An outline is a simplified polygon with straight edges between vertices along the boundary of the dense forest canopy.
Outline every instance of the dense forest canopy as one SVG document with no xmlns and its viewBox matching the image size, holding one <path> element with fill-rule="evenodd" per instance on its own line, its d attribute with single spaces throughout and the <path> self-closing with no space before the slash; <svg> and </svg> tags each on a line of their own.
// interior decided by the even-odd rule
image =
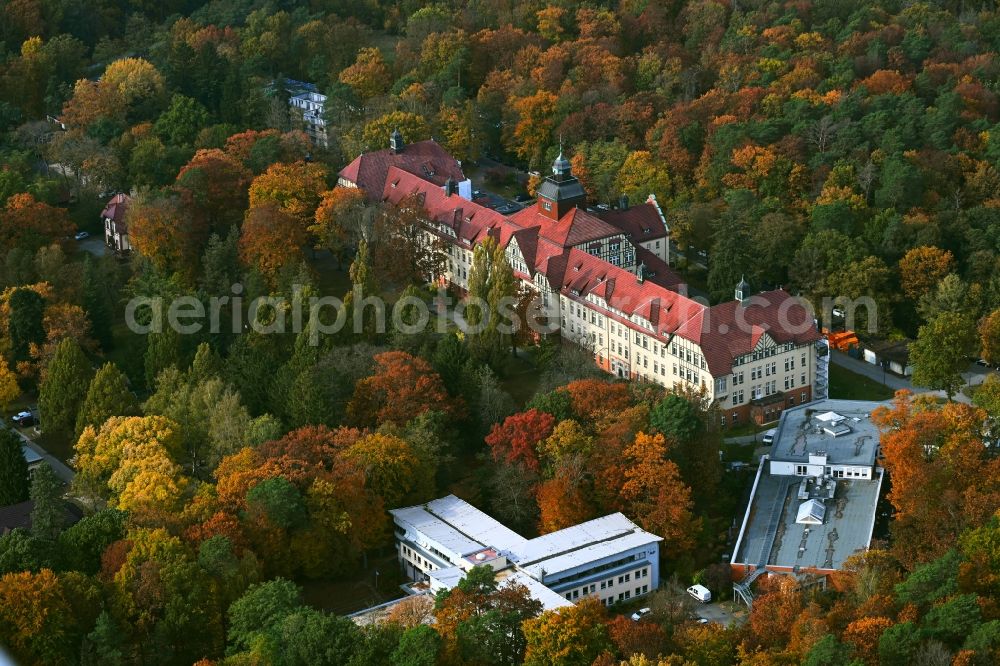
<svg viewBox="0 0 1000 666">
<path fill-rule="evenodd" d="M 1000 10 L 989 0 L 631 0 L 581 3 L 564 0 L 284 0 L 9 0 L 0 10 L 0 406 L 40 406 L 44 443 L 75 472 L 68 494 L 87 515 L 67 527 L 57 478 L 43 465 L 29 482 L 13 431 L 0 429 L 0 505 L 33 500 L 32 527 L 0 536 L 0 642 L 25 664 L 715 664 L 994 664 L 1000 659 L 1000 474 L 995 441 L 1000 421 L 1000 382 L 988 380 L 967 405 L 901 397 L 877 414 L 894 515 L 887 542 L 854 559 L 833 590 L 805 590 L 785 582 L 762 591 L 745 626 L 692 624 L 683 609 L 659 606 L 641 623 L 586 602 L 560 614 L 542 613 L 523 588 L 498 588 L 478 572 L 428 606 L 402 604 L 385 623 L 361 628 L 328 610 L 352 580 L 376 601 L 399 582 L 384 562 L 393 544 L 387 510 L 455 492 L 525 534 L 548 532 L 617 510 L 663 538 L 664 570 L 728 595 L 727 530 L 745 501 L 740 480 L 722 472 L 713 408 L 699 395 L 609 380 L 578 349 L 497 334 L 383 331 L 364 313 L 362 327 L 311 343 L 310 329 L 268 335 L 231 325 L 246 314 L 233 302 L 221 310 L 221 332 L 132 334 L 123 326 L 129 298 L 300 296 L 351 291 L 432 300 L 427 284 L 443 256 L 400 230 L 418 228 L 415 208 L 372 204 L 358 191 L 335 187 L 337 172 L 360 153 L 385 148 L 394 128 L 409 142 L 432 138 L 490 182 L 503 181 L 495 162 L 543 174 L 562 146 L 594 204 L 657 196 L 681 255 L 676 268 L 717 300 L 729 299 L 742 275 L 759 287 L 781 286 L 818 302 L 824 297 L 870 298 L 878 308 L 856 324 L 869 336 L 908 338 L 920 382 L 953 393 L 969 354 L 1000 363 Z M 72 243 L 77 230 L 104 237 L 100 211 L 117 192 L 127 193 L 131 256 L 93 255 Z M 325 97 L 328 146 L 314 146 L 288 100 L 287 79 L 313 84 Z M 514 283 L 500 248 L 478 247 L 470 280 L 486 299 Z"/>
</svg>

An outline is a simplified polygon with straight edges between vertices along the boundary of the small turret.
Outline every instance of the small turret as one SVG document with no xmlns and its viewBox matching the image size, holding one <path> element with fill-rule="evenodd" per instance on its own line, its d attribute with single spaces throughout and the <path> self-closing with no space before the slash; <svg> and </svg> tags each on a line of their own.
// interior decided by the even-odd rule
<svg viewBox="0 0 1000 666">
<path fill-rule="evenodd" d="M 751 295 L 751 288 L 749 283 L 745 280 L 745 276 L 741 276 L 741 280 L 738 284 L 735 291 L 735 299 L 741 302 L 742 305 L 746 306 L 749 302 Z"/>
<path fill-rule="evenodd" d="M 397 128 L 392 131 L 390 138 L 390 147 L 393 153 L 399 154 L 403 152 L 404 148 L 404 143 L 402 135 Z"/>
<path fill-rule="evenodd" d="M 627 195 L 621 193 L 619 200 L 619 210 L 627 210 L 629 207 L 629 200 Z"/>
</svg>

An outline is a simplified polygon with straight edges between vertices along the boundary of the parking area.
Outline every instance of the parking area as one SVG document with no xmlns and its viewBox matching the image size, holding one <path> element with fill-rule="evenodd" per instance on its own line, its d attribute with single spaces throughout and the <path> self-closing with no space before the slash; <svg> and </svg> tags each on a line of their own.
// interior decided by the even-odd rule
<svg viewBox="0 0 1000 666">
<path fill-rule="evenodd" d="M 642 607 L 648 607 L 652 611 L 643 618 L 655 622 L 675 625 L 685 622 L 703 620 L 725 626 L 739 625 L 745 622 L 748 616 L 746 607 L 731 600 L 731 595 L 705 603 L 698 602 L 688 595 L 683 587 L 668 582 L 659 590 L 637 601 L 626 609 L 614 608 L 616 612 L 620 610 L 630 615 Z"/>
<path fill-rule="evenodd" d="M 729 601 L 720 602 L 714 601 L 714 602 L 698 605 L 695 609 L 695 614 L 700 618 L 706 619 L 711 622 L 727 626 L 735 623 L 740 624 L 746 620 L 746 608 Z"/>
<path fill-rule="evenodd" d="M 77 246 L 80 251 L 86 252 L 96 257 L 101 257 L 106 253 L 107 249 L 103 237 L 92 234 L 87 238 L 77 241 Z"/>
</svg>

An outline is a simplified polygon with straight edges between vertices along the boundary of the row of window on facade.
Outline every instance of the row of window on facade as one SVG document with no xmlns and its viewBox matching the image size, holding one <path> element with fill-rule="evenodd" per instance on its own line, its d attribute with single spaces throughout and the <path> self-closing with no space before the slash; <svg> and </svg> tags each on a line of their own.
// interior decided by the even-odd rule
<svg viewBox="0 0 1000 666">
<path fill-rule="evenodd" d="M 430 571 L 437 568 L 434 564 L 424 558 L 418 553 L 404 544 L 401 544 L 401 549 L 405 557 L 409 559 L 414 563 L 426 571 Z"/>
<path fill-rule="evenodd" d="M 742 365 L 790 351 L 794 349 L 795 344 L 790 342 L 785 344 L 770 347 L 761 350 L 757 350 L 734 359 L 733 366 Z M 805 364 L 805 357 L 803 354 L 803 364 Z"/>
<path fill-rule="evenodd" d="M 596 593 L 598 584 L 596 583 L 591 583 L 580 588 L 565 592 L 564 595 L 567 600 L 575 600 L 582 596 Z M 620 586 L 631 582 L 633 573 L 636 581 L 648 577 L 649 571 L 647 567 L 643 569 L 621 575 L 617 577 L 617 584 Z M 600 590 L 606 590 L 615 587 L 615 577 L 600 582 L 599 587 Z M 642 586 L 635 588 L 637 595 L 646 592 L 649 586 Z"/>
<path fill-rule="evenodd" d="M 621 602 L 631 599 L 631 594 L 629 590 L 618 594 L 617 602 Z M 643 585 L 643 586 L 635 588 L 635 596 L 637 597 L 642 595 L 648 593 L 648 585 Z M 615 598 L 612 596 L 606 598 L 602 598 L 602 604 L 605 606 L 613 606 L 616 602 Z"/>
<path fill-rule="evenodd" d="M 824 467 L 824 473 L 837 479 L 844 478 L 870 478 L 870 469 L 864 468 L 854 468 L 846 469 L 840 468 L 831 470 L 831 467 Z M 807 465 L 796 465 L 796 475 L 801 476 L 810 476 L 811 474 Z"/>
<path fill-rule="evenodd" d="M 730 414 L 733 425 L 737 424 L 739 419 L 739 412 L 733 412 Z M 776 419 L 779 414 L 780 416 L 780 409 L 773 409 L 764 414 L 766 419 L 768 414 L 768 413 L 773 414 Z M 734 400 L 734 405 L 739 404 L 743 399 L 742 390 Z M 720 425 L 725 426 L 727 422 L 727 418 L 725 414 L 722 414 L 720 418 Z M 795 399 L 793 395 L 788 398 L 788 406 L 795 406 Z M 807 400 L 807 393 L 803 392 L 801 395 L 801 403 L 805 403 Z"/>
</svg>

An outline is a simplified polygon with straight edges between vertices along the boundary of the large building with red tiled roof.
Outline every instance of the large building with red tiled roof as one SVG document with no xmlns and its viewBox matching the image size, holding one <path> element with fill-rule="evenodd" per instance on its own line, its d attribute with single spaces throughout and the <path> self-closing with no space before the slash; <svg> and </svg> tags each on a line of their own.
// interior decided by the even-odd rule
<svg viewBox="0 0 1000 666">
<path fill-rule="evenodd" d="M 391 136 L 389 149 L 361 154 L 338 173 L 338 184 L 345 187 L 356 187 L 364 190 L 371 196 L 376 197 L 383 189 L 389 168 L 395 167 L 419 177 L 427 182 L 442 186 L 451 178 L 458 186 L 460 194 L 466 198 L 471 198 L 471 182 L 466 178 L 459 162 L 433 140 L 422 141 L 408 145 L 404 144 L 401 134 L 396 129 Z"/>
<path fill-rule="evenodd" d="M 416 200 L 422 206 L 428 240 L 443 240 L 448 255 L 442 280 L 466 289 L 475 246 L 491 237 L 501 245 L 516 276 L 537 294 L 562 337 L 592 349 L 597 363 L 607 371 L 621 377 L 702 390 L 718 407 L 724 425 L 775 420 L 784 408 L 826 396 L 825 373 L 816 374 L 820 337 L 811 315 L 793 296 L 781 290 L 752 295 L 745 281 L 736 287 L 736 299 L 712 307 L 688 297 L 681 277 L 669 267 L 669 227 L 654 197 L 631 207 L 624 199 L 616 210 L 587 209 L 585 192 L 561 153 L 539 189 L 537 204 L 508 216 L 474 202 L 457 187 L 465 178 L 455 160 L 432 141 L 404 147 L 394 136 L 393 148 L 363 155 L 339 172 L 341 185 L 362 188 L 370 200 L 398 205 Z M 420 168 L 432 155 L 436 167 Z"/>
</svg>

